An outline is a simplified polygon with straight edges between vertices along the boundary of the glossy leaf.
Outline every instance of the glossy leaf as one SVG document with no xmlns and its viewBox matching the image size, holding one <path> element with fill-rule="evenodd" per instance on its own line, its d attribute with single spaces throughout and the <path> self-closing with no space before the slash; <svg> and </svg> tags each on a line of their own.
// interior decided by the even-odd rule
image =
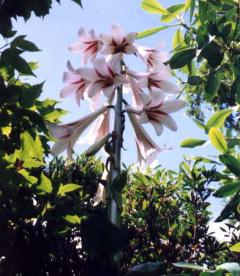
<svg viewBox="0 0 240 276">
<path fill-rule="evenodd" d="M 230 196 L 234 194 L 240 190 L 240 179 L 239 181 L 235 181 L 224 183 L 224 185 L 214 193 L 214 196 L 217 197 L 225 197 Z"/>
<path fill-rule="evenodd" d="M 160 27 L 156 27 L 145 30 L 137 33 L 137 39 L 141 39 L 152 35 L 156 33 L 166 29 L 172 26 L 158 26 Z"/>
<path fill-rule="evenodd" d="M 221 110 L 214 113 L 207 122 L 206 124 L 206 128 L 209 130 L 210 128 L 215 127 L 219 128 L 223 126 L 226 119 L 232 112 L 232 110 L 230 109 L 223 109 L 225 110 Z"/>
<path fill-rule="evenodd" d="M 216 149 L 223 153 L 226 153 L 228 150 L 227 143 L 224 136 L 220 130 L 216 128 L 211 128 L 209 131 L 209 137 L 212 144 Z"/>
<path fill-rule="evenodd" d="M 205 96 L 206 100 L 210 101 L 216 96 L 218 91 L 220 87 L 221 82 L 221 78 L 219 76 L 216 72 L 212 71 L 208 77 L 208 78 L 206 86 Z"/>
<path fill-rule="evenodd" d="M 187 139 L 181 142 L 180 146 L 182 147 L 189 148 L 193 148 L 195 147 L 204 145 L 207 141 L 205 140 L 196 139 L 192 138 L 188 138 L 190 139 Z"/>
<path fill-rule="evenodd" d="M 143 9 L 150 13 L 157 14 L 169 14 L 169 12 L 156 0 L 143 0 L 141 5 Z"/>
<path fill-rule="evenodd" d="M 220 155 L 219 158 L 222 163 L 234 174 L 237 176 L 240 176 L 240 160 L 239 160 L 233 156 L 229 154 L 223 154 L 225 155 Z"/>
<path fill-rule="evenodd" d="M 171 58 L 169 62 L 169 64 L 172 69 L 176 69 L 181 68 L 189 63 L 196 55 L 196 49 L 186 49 L 179 51 L 174 55 Z"/>
<path fill-rule="evenodd" d="M 185 10 L 185 4 L 183 3 L 179 4 L 177 4 L 172 6 L 168 8 L 167 9 L 167 10 L 169 14 L 166 14 L 162 15 L 161 20 L 163 22 L 170 22 L 176 18 L 181 12 Z"/>
</svg>

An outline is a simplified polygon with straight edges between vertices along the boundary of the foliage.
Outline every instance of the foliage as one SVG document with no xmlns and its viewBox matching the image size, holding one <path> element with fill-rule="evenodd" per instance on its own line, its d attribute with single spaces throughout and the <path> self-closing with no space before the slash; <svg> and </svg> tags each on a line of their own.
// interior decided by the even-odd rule
<svg viewBox="0 0 240 276">
<path fill-rule="evenodd" d="M 124 207 L 122 215 L 123 223 L 128 226 L 129 232 L 128 244 L 123 253 L 122 261 L 123 263 L 123 270 L 127 270 L 134 265 L 141 263 L 155 262 L 157 261 L 161 263 L 159 271 L 163 274 L 178 272 L 172 265 L 174 262 L 186 261 L 200 264 L 204 264 L 212 268 L 216 265 L 227 259 L 229 249 L 224 244 L 220 244 L 212 235 L 208 233 L 208 224 L 210 220 L 210 215 L 208 208 L 210 204 L 208 200 L 212 192 L 210 185 L 214 177 L 214 170 L 210 171 L 200 165 L 199 160 L 191 164 L 185 161 L 181 163 L 179 175 L 175 172 L 162 169 L 156 170 L 154 174 L 149 171 L 144 174 L 139 171 L 131 175 L 128 185 L 123 197 Z"/>
<path fill-rule="evenodd" d="M 91 199 L 95 193 L 102 167 L 101 162 L 93 159 L 80 158 L 73 164 L 68 164 L 63 160 L 54 160 L 50 163 L 49 168 L 45 168 L 42 172 L 35 172 L 35 176 L 38 181 L 30 186 L 26 185 L 26 180 L 13 170 L 8 173 L 9 180 L 16 178 L 17 183 L 5 182 L 1 181 L 0 186 L 1 195 L 0 196 L 1 207 L 0 211 L 1 225 L 0 255 L 3 256 L 0 263 L 0 275 L 38 275 L 70 275 L 84 275 L 87 268 L 86 257 L 86 253 L 82 251 L 79 237 L 81 236 L 80 223 L 84 220 L 86 224 L 88 218 L 94 210 L 91 203 Z"/>
<path fill-rule="evenodd" d="M 229 0 L 212 0 L 208 1 L 202 0 L 192 0 L 172 6 L 166 9 L 157 1 L 147 0 L 142 0 L 142 7 L 148 12 L 161 15 L 161 22 L 172 22 L 175 24 L 167 26 L 177 28 L 173 37 L 173 55 L 169 61 L 171 68 L 178 69 L 177 74 L 179 79 L 183 85 L 183 89 L 186 96 L 188 107 L 188 114 L 202 121 L 205 119 L 204 111 L 206 104 L 211 106 L 215 111 L 234 106 L 240 103 L 239 60 L 240 53 L 239 49 L 240 41 L 240 6 L 239 1 Z M 235 112 L 230 116 L 226 122 L 226 126 L 231 127 L 239 131 L 239 112 Z M 156 7 L 161 5 L 161 9 Z M 163 27 L 159 31 L 164 29 Z"/>
</svg>

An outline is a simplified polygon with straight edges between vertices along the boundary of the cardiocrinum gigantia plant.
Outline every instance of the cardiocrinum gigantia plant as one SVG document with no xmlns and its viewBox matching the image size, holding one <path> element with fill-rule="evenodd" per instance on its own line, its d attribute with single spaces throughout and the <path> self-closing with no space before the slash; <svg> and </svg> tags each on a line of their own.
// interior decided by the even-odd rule
<svg viewBox="0 0 240 276">
<path fill-rule="evenodd" d="M 69 71 L 64 73 L 63 80 L 67 85 L 60 92 L 61 97 L 74 95 L 78 105 L 85 99 L 89 102 L 92 111 L 89 115 L 70 123 L 57 125 L 47 123 L 50 133 L 56 140 L 52 148 L 53 155 L 57 155 L 66 150 L 69 159 L 73 161 L 73 148 L 80 135 L 85 131 L 90 124 L 96 121 L 87 136 L 91 140 L 92 144 L 85 154 L 89 155 L 96 152 L 103 146 L 109 155 L 106 162 L 106 167 L 102 177 L 104 181 L 100 183 L 94 201 L 95 205 L 107 198 L 109 220 L 118 227 L 120 223 L 117 200 L 121 191 L 119 181 L 115 181 L 121 173 L 121 149 L 123 145 L 123 137 L 125 117 L 127 115 L 134 130 L 139 164 L 143 166 L 152 162 L 158 153 L 163 150 L 152 139 L 142 125 L 147 123 L 151 123 L 157 135 L 161 135 L 164 126 L 176 132 L 177 125 L 169 114 L 182 108 L 185 104 L 182 100 L 170 98 L 179 93 L 179 87 L 168 81 L 171 76 L 170 67 L 164 63 L 167 59 L 166 53 L 160 51 L 160 47 L 150 48 L 139 46 L 134 43 L 137 37 L 136 32 L 125 34 L 119 26 L 113 25 L 111 33 L 96 35 L 93 30 L 87 31 L 80 29 L 78 41 L 69 47 L 70 51 L 82 54 L 84 66 L 78 69 L 74 69 L 70 62 L 66 63 Z M 140 58 L 146 64 L 146 72 L 137 72 L 128 67 L 125 59 L 126 55 L 134 55 L 134 58 Z M 131 105 L 125 100 L 123 93 L 123 87 L 131 91 Z M 101 95 L 107 100 L 102 107 L 100 99 Z M 114 115 L 113 131 L 110 123 L 111 115 Z M 90 67 L 86 66 L 90 62 Z"/>
</svg>

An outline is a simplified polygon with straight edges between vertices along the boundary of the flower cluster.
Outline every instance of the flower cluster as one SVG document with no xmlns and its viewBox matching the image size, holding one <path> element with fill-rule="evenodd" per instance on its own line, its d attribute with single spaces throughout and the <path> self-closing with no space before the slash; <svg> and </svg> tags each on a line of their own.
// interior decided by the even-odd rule
<svg viewBox="0 0 240 276">
<path fill-rule="evenodd" d="M 69 47 L 70 51 L 82 53 L 84 67 L 74 69 L 69 61 L 67 65 L 68 72 L 64 72 L 63 80 L 67 85 L 60 91 L 60 96 L 63 97 L 74 95 L 78 104 L 84 99 L 88 100 L 93 111 L 91 114 L 73 123 L 58 125 L 48 124 L 51 135 L 57 140 L 51 152 L 56 155 L 67 149 L 68 157 L 72 160 L 73 147 L 79 137 L 86 128 L 96 119 L 96 122 L 90 130 L 89 137 L 91 137 L 92 143 L 97 143 L 102 139 L 111 133 L 110 128 L 110 107 L 114 104 L 117 92 L 116 88 L 125 86 L 131 91 L 132 105 L 128 105 L 125 100 L 125 110 L 128 114 L 129 118 L 134 130 L 138 156 L 138 160 L 140 164 L 149 164 L 161 150 L 148 134 L 142 125 L 148 123 L 152 124 L 157 135 L 161 134 L 165 126 L 174 132 L 178 129 L 170 113 L 180 110 L 184 105 L 183 100 L 169 100 L 169 94 L 179 94 L 179 88 L 174 84 L 169 81 L 171 74 L 170 67 L 164 64 L 167 59 L 167 55 L 158 48 L 149 48 L 136 45 L 135 41 L 137 37 L 137 33 L 131 33 L 125 34 L 120 27 L 113 25 L 111 34 L 104 34 L 96 35 L 93 30 L 85 31 L 82 27 L 79 32 L 79 37 L 78 41 Z M 146 66 L 146 72 L 139 73 L 132 70 L 124 63 L 124 55 L 132 54 L 142 59 Z M 103 95 L 106 99 L 106 104 L 101 108 L 99 99 Z M 86 66 L 89 62 L 92 66 Z"/>
</svg>

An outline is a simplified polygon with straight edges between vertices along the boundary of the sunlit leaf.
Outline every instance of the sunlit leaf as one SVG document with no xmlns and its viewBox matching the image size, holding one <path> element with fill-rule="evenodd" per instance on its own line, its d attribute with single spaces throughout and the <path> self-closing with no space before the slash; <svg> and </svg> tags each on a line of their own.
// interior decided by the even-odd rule
<svg viewBox="0 0 240 276">
<path fill-rule="evenodd" d="M 184 40 L 184 36 L 181 30 L 180 29 L 179 27 L 175 33 L 174 32 L 173 39 L 173 46 L 174 50 L 175 48 L 183 46 Z"/>
<path fill-rule="evenodd" d="M 172 26 L 158 26 L 160 27 L 156 27 L 145 30 L 137 33 L 137 39 L 141 39 L 152 35 L 156 33 L 166 29 Z"/>
<path fill-rule="evenodd" d="M 197 270 L 204 271 L 206 268 L 202 266 L 191 263 L 183 262 L 179 262 L 177 263 L 173 263 L 174 266 L 181 268 L 189 269 L 193 270 Z"/>
<path fill-rule="evenodd" d="M 225 183 L 224 184 L 222 187 L 217 190 L 214 194 L 215 197 L 225 197 L 230 196 L 234 194 L 240 190 L 240 180 L 236 181 L 233 181 Z"/>
<path fill-rule="evenodd" d="M 52 184 L 50 179 L 43 173 L 41 173 L 40 183 L 37 187 L 38 190 L 44 193 L 48 193 L 48 194 L 52 192 Z"/>
<path fill-rule="evenodd" d="M 222 264 L 218 266 L 217 265 L 217 269 L 221 269 L 226 270 L 231 273 L 231 276 L 239 276 L 240 274 L 240 265 L 237 263 L 225 263 L 223 264 Z"/>
<path fill-rule="evenodd" d="M 228 149 L 227 144 L 227 143 L 224 136 L 220 130 L 216 128 L 211 128 L 209 131 L 209 137 L 212 144 L 216 149 L 223 153 L 226 153 Z"/>
<path fill-rule="evenodd" d="M 68 222 L 72 224 L 80 224 L 81 222 L 81 218 L 77 215 L 67 215 L 63 217 L 65 218 L 64 219 Z"/>
<path fill-rule="evenodd" d="M 240 242 L 237 243 L 233 245 L 229 248 L 230 250 L 231 251 L 240 253 Z"/>
<path fill-rule="evenodd" d="M 225 110 L 221 110 L 214 113 L 207 122 L 206 124 L 206 128 L 209 130 L 210 128 L 215 127 L 219 128 L 223 126 L 226 119 L 233 111 L 230 109 L 223 109 Z"/>
<path fill-rule="evenodd" d="M 168 8 L 167 7 L 168 14 L 166 14 L 162 15 L 161 20 L 163 22 L 170 22 L 176 18 L 179 14 L 185 10 L 185 4 L 183 3 L 179 4 L 177 4 L 172 6 Z"/>
<path fill-rule="evenodd" d="M 169 12 L 156 0 L 143 0 L 141 5 L 143 9 L 150 13 L 157 14 L 169 14 Z"/>
<path fill-rule="evenodd" d="M 240 160 L 239 160 L 233 156 L 229 154 L 223 154 L 225 155 L 220 155 L 219 158 L 222 163 L 234 174 L 237 176 L 240 176 Z"/>
<path fill-rule="evenodd" d="M 196 139 L 192 138 L 188 138 L 190 139 L 187 139 L 181 142 L 180 146 L 183 147 L 188 148 L 192 148 L 203 145 L 208 141 L 204 140 Z"/>
<path fill-rule="evenodd" d="M 63 196 L 67 193 L 75 191 L 80 189 L 81 187 L 82 186 L 73 183 L 69 183 L 71 184 L 61 185 L 59 188 L 57 195 Z"/>
</svg>

